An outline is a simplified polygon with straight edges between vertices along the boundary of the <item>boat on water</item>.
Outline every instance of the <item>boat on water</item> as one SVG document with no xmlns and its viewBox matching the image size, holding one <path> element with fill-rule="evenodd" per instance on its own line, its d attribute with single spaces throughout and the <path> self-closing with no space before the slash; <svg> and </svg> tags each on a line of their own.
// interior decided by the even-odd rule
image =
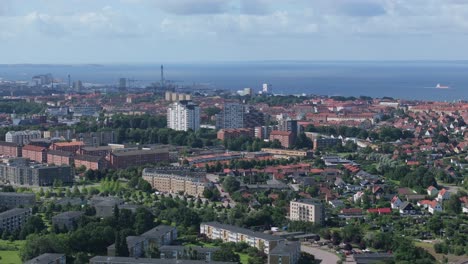
<svg viewBox="0 0 468 264">
<path fill-rule="evenodd" d="M 438 84 L 437 84 L 435 88 L 440 89 L 449 89 L 449 86 Z"/>
</svg>

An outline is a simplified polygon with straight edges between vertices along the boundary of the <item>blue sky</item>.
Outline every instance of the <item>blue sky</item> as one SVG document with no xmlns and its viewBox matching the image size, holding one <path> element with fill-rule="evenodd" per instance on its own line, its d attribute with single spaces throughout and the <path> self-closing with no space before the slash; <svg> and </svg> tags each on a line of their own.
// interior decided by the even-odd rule
<svg viewBox="0 0 468 264">
<path fill-rule="evenodd" d="M 455 60 L 468 59 L 468 0 L 0 0 L 0 63 L 147 63 L 270 60 Z"/>
</svg>

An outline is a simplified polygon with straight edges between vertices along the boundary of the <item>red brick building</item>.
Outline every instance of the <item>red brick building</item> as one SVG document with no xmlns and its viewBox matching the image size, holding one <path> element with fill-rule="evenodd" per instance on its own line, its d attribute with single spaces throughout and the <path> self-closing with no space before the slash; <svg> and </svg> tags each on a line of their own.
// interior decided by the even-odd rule
<svg viewBox="0 0 468 264">
<path fill-rule="evenodd" d="M 75 155 L 74 160 L 75 168 L 78 168 L 82 166 L 86 167 L 86 169 L 95 170 L 101 170 L 107 168 L 107 162 L 105 158 L 103 157 L 87 155 Z"/>
<path fill-rule="evenodd" d="M 73 142 L 57 142 L 52 144 L 51 149 L 54 150 L 70 152 L 75 153 L 80 149 L 80 147 L 84 146 L 84 143 L 80 141 L 77 141 Z"/>
<path fill-rule="evenodd" d="M 74 154 L 70 152 L 53 150 L 49 150 L 47 153 L 47 163 L 51 164 L 60 165 L 64 164 L 69 165 L 71 165 L 73 162 L 73 156 Z"/>
<path fill-rule="evenodd" d="M 15 143 L 0 141 L 0 156 L 9 157 L 21 157 L 21 147 Z"/>
<path fill-rule="evenodd" d="M 31 145 L 27 145 L 22 148 L 22 157 L 30 159 L 30 160 L 42 163 L 46 163 L 47 161 L 47 155 L 46 148 L 44 147 Z"/>
<path fill-rule="evenodd" d="M 223 140 L 228 139 L 238 138 L 242 136 L 250 138 L 253 138 L 254 136 L 254 130 L 249 128 L 241 128 L 237 129 L 222 129 L 217 133 L 217 137 L 219 140 Z"/>
<path fill-rule="evenodd" d="M 291 147 L 293 143 L 294 137 L 293 132 L 287 131 L 272 131 L 269 138 L 270 141 L 278 140 L 281 144 L 282 147 L 287 148 Z"/>
<path fill-rule="evenodd" d="M 156 150 L 125 150 L 115 151 L 111 153 L 107 156 L 107 159 L 111 168 L 118 169 L 126 168 L 134 166 L 139 166 L 147 164 L 154 164 L 160 162 L 169 162 L 169 151 L 166 149 L 158 149 Z"/>
</svg>

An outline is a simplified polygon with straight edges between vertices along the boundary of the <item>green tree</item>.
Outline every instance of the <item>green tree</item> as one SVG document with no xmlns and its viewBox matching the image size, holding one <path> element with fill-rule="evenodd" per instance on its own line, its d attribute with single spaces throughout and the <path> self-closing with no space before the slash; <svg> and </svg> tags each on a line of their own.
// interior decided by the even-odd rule
<svg viewBox="0 0 468 264">
<path fill-rule="evenodd" d="M 227 176 L 224 180 L 222 184 L 225 191 L 229 193 L 231 193 L 237 191 L 240 187 L 240 183 L 232 176 Z"/>
</svg>

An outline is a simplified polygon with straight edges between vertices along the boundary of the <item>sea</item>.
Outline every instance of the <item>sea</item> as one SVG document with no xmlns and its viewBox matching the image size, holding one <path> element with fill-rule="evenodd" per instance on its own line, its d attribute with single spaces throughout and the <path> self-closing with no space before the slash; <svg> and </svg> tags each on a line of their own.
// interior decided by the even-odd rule
<svg viewBox="0 0 468 264">
<path fill-rule="evenodd" d="M 292 94 L 296 95 L 305 94 L 337 96 L 352 96 L 391 97 L 395 98 L 438 101 L 451 101 L 468 100 L 468 61 L 252 61 L 240 62 L 182 63 L 164 63 L 164 79 L 180 86 L 197 84 L 218 89 L 225 89 L 235 91 L 248 87 L 260 92 L 263 83 L 270 83 L 274 93 L 284 95 Z M 84 64 L 62 65 L 30 64 L 12 65 L 0 64 L 0 80 L 19 80 L 30 81 L 34 75 L 51 73 L 55 78 L 67 83 L 69 73 L 72 81 L 80 80 L 84 83 L 118 85 L 119 78 L 126 78 L 132 80 L 129 84 L 139 87 L 160 81 L 161 76 L 160 69 L 162 62 L 152 64 Z M 437 84 L 450 87 L 447 89 L 436 89 Z"/>
</svg>

